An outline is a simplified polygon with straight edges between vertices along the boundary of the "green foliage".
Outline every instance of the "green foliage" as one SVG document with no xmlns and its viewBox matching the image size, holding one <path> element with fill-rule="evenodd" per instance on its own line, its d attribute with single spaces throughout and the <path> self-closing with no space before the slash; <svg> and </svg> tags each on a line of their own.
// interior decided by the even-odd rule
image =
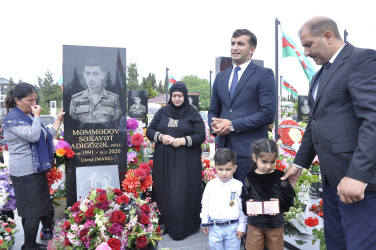
<svg viewBox="0 0 376 250">
<path fill-rule="evenodd" d="M 283 215 L 285 220 L 285 222 L 289 223 L 293 226 L 295 226 L 290 222 L 294 219 L 298 217 L 296 216 L 301 213 L 303 213 L 303 211 L 302 207 L 290 207 L 290 210 L 289 211 L 284 213 Z"/>
<path fill-rule="evenodd" d="M 209 91 L 210 93 L 210 88 L 209 81 L 206 79 L 200 78 L 197 76 L 193 75 L 189 75 L 182 78 L 182 81 L 186 83 L 189 92 L 198 92 L 200 93 L 199 98 L 199 109 L 202 110 L 208 110 L 210 105 L 210 96 Z"/>
<path fill-rule="evenodd" d="M 49 114 L 50 108 L 50 101 L 56 101 L 57 105 L 61 107 L 62 105 L 62 100 L 63 98 L 61 86 L 56 82 L 54 82 L 51 72 L 47 71 L 45 75 L 44 79 L 38 77 L 38 85 L 37 89 L 38 89 L 39 104 L 42 108 L 42 114 Z"/>
<path fill-rule="evenodd" d="M 143 90 L 147 90 L 148 92 L 148 98 L 151 98 L 157 95 L 156 89 L 157 89 L 156 81 L 156 77 L 155 77 L 154 73 L 149 73 L 149 75 L 145 78 L 144 76 L 141 85 L 141 89 Z"/>
<path fill-rule="evenodd" d="M 148 83 L 147 87 L 148 95 L 148 99 L 155 97 L 158 93 L 156 92 L 158 91 L 153 90 L 153 89 L 150 83 Z"/>
<path fill-rule="evenodd" d="M 131 62 L 127 67 L 127 79 L 126 77 L 127 83 L 127 89 L 130 90 L 138 90 L 141 88 L 139 84 L 138 78 L 139 74 L 138 73 L 137 64 L 133 62 Z"/>
<path fill-rule="evenodd" d="M 323 226 L 320 230 L 314 229 L 313 228 L 312 233 L 314 237 L 313 241 L 312 239 L 312 244 L 314 244 L 318 239 L 320 242 L 320 250 L 326 250 L 327 248 L 326 249 L 326 244 L 324 232 L 324 228 Z"/>
<path fill-rule="evenodd" d="M 165 94 L 166 90 L 165 92 L 165 87 L 162 83 L 162 81 L 159 81 L 158 87 L 157 88 L 157 92 L 160 94 Z"/>
</svg>

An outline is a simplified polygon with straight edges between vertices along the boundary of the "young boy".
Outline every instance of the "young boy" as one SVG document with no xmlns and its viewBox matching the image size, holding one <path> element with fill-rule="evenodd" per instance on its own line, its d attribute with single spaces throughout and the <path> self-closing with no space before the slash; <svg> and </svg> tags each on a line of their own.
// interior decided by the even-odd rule
<svg viewBox="0 0 376 250">
<path fill-rule="evenodd" d="M 247 223 L 247 219 L 242 210 L 242 202 L 240 198 L 242 187 L 242 183 L 232 177 L 237 167 L 236 165 L 236 153 L 228 148 L 222 148 L 217 150 L 214 156 L 214 160 L 217 174 L 217 178 L 213 179 L 207 185 L 204 192 L 202 200 L 202 208 L 200 216 L 202 221 L 201 228 L 204 233 L 209 233 L 209 243 L 210 249 L 215 250 L 222 249 L 227 250 L 236 249 L 240 249 L 241 238 L 245 235 Z"/>
</svg>

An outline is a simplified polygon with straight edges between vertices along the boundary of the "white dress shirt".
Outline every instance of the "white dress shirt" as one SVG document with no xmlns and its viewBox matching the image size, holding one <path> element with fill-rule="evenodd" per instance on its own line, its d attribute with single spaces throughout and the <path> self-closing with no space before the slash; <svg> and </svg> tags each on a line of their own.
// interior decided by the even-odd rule
<svg viewBox="0 0 376 250">
<path fill-rule="evenodd" d="M 241 68 L 238 72 L 238 82 L 240 81 L 241 77 L 245 70 L 248 66 L 251 61 L 250 59 L 249 61 L 244 63 L 238 66 Z M 235 67 L 238 67 L 235 65 L 233 65 L 233 67 L 230 77 L 228 85 L 229 90 L 230 90 L 232 82 L 234 71 Z"/>
<path fill-rule="evenodd" d="M 222 221 L 239 219 L 239 225 L 237 230 L 241 232 L 246 232 L 247 220 L 247 216 L 243 214 L 242 207 L 242 202 L 240 196 L 243 184 L 239 181 L 233 178 L 223 183 L 219 178 L 215 178 L 208 183 L 204 191 L 202 201 L 202 208 L 200 216 L 203 223 L 208 223 L 209 219 L 214 220 Z M 235 204 L 231 207 L 230 205 L 232 192 L 235 192 L 235 197 L 233 200 Z"/>
</svg>

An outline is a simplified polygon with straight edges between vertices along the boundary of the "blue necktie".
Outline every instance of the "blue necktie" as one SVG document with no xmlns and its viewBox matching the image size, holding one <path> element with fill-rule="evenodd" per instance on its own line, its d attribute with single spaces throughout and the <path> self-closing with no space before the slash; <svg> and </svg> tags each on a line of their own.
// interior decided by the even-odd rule
<svg viewBox="0 0 376 250">
<path fill-rule="evenodd" d="M 238 72 L 241 68 L 237 66 L 238 67 L 235 67 L 233 76 L 230 88 L 230 97 L 232 101 L 232 99 L 238 82 Z"/>
</svg>

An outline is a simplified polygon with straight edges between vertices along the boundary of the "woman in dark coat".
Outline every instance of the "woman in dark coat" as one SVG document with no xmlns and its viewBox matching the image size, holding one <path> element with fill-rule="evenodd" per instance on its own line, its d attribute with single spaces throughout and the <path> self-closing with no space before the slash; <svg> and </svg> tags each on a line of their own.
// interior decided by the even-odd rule
<svg viewBox="0 0 376 250">
<path fill-rule="evenodd" d="M 202 193 L 201 178 L 202 165 L 201 160 L 201 145 L 205 140 L 205 125 L 198 111 L 189 104 L 187 90 L 186 86 L 184 82 L 177 82 L 170 88 L 170 99 L 167 106 L 161 108 L 155 115 L 146 132 L 148 138 L 156 143 L 153 161 L 153 197 L 161 213 L 161 220 L 170 236 L 174 239 L 183 239 L 199 229 L 200 223 L 200 215 Z"/>
</svg>

